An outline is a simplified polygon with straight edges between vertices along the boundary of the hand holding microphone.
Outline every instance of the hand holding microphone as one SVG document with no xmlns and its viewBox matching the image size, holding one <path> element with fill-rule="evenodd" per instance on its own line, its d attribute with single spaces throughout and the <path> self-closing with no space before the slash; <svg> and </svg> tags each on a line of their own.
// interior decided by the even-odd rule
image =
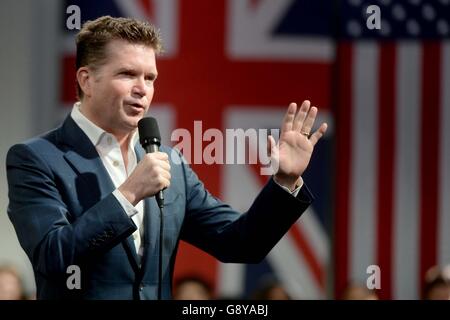
<svg viewBox="0 0 450 320">
<path fill-rule="evenodd" d="M 160 137 L 158 125 L 155 118 L 149 117 L 140 120 L 138 124 L 139 130 L 140 142 L 147 153 L 138 164 L 135 169 L 125 182 L 117 189 L 129 200 L 131 204 L 135 205 L 141 200 L 147 197 L 155 196 L 159 206 L 162 207 L 164 199 L 162 190 L 170 186 L 170 166 L 167 153 L 159 152 L 160 141 Z"/>
</svg>

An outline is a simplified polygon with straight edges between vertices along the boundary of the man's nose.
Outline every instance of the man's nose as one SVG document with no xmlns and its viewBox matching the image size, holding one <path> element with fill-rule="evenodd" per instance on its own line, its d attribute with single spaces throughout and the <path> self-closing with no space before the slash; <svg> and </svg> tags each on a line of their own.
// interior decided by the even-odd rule
<svg viewBox="0 0 450 320">
<path fill-rule="evenodd" d="M 132 89 L 132 93 L 133 95 L 137 95 L 140 97 L 144 97 L 146 94 L 146 87 L 145 80 L 142 78 L 137 78 L 135 82 Z"/>
</svg>

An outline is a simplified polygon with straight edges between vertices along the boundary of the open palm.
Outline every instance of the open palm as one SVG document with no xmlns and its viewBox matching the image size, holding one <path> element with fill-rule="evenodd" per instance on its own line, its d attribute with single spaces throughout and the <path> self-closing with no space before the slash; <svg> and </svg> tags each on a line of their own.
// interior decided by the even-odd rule
<svg viewBox="0 0 450 320">
<path fill-rule="evenodd" d="M 270 150 L 272 165 L 275 172 L 275 180 L 282 185 L 292 189 L 308 166 L 315 145 L 327 130 L 327 124 L 323 123 L 314 133 L 310 134 L 318 112 L 317 107 L 310 107 L 310 102 L 305 100 L 298 111 L 296 103 L 291 103 L 283 120 L 280 137 L 277 145 L 273 137 L 269 136 Z"/>
</svg>

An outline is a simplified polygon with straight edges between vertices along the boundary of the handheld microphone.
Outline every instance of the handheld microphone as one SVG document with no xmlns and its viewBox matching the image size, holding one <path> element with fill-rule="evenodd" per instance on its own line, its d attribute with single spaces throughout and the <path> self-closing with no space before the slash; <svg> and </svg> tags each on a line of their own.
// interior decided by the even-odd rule
<svg viewBox="0 0 450 320">
<path fill-rule="evenodd" d="M 146 153 L 158 152 L 161 142 L 159 127 L 157 121 L 154 117 L 146 117 L 141 119 L 138 123 L 138 132 L 139 130 L 140 143 L 146 152 Z M 162 189 L 155 196 L 157 202 L 159 207 L 162 208 L 164 207 L 164 197 Z"/>
<path fill-rule="evenodd" d="M 138 128 L 141 146 L 145 149 L 146 153 L 151 153 L 159 151 L 160 143 L 161 139 L 158 124 L 156 119 L 152 117 L 147 117 L 141 119 L 138 123 Z M 159 246 L 158 273 L 158 300 L 162 300 L 163 266 L 163 244 L 164 234 L 163 236 L 164 228 L 164 212 L 163 214 L 164 200 L 163 192 L 161 189 L 155 196 L 157 202 L 160 209 L 160 223 Z"/>
</svg>

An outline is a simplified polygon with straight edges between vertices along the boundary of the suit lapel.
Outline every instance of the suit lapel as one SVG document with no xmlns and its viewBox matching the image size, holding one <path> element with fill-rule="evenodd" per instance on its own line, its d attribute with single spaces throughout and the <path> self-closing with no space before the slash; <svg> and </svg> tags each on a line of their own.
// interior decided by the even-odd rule
<svg viewBox="0 0 450 320">
<path fill-rule="evenodd" d="M 103 164 L 98 156 L 94 158 L 87 158 L 81 155 L 75 151 L 69 151 L 63 156 L 66 160 L 75 170 L 83 181 L 87 183 L 90 186 L 92 186 L 93 178 L 95 177 L 95 182 L 99 189 L 101 198 L 113 191 L 115 188 L 112 181 Z"/>
<path fill-rule="evenodd" d="M 101 160 L 97 151 L 89 139 L 69 115 L 66 119 L 61 129 L 61 142 L 69 146 L 64 156 L 66 160 L 74 169 L 79 175 L 81 179 L 87 183 L 87 186 L 97 185 L 99 192 L 99 200 L 105 197 L 115 190 L 115 186 Z M 122 242 L 134 270 L 138 272 L 138 257 L 135 249 L 135 245 L 131 234 L 127 239 Z"/>
</svg>

